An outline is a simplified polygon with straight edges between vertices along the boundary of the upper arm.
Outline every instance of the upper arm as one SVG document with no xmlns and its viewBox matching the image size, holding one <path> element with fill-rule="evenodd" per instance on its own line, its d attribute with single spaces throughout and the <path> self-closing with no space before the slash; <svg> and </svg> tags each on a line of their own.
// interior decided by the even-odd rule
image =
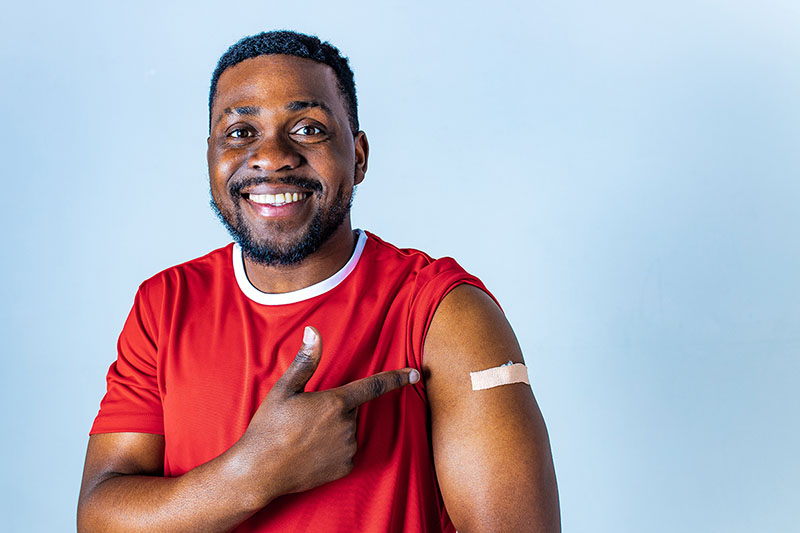
<svg viewBox="0 0 800 533">
<path fill-rule="evenodd" d="M 469 373 L 498 366 L 509 361 L 524 362 L 516 338 L 502 312 L 485 292 L 470 285 L 459 285 L 447 295 L 436 310 L 425 341 L 423 362 L 432 421 L 432 443 L 437 477 L 448 513 L 459 531 L 483 530 L 502 531 L 561 531 L 555 475 L 545 425 L 530 386 L 518 383 L 477 391 L 472 390 Z"/>
</svg>

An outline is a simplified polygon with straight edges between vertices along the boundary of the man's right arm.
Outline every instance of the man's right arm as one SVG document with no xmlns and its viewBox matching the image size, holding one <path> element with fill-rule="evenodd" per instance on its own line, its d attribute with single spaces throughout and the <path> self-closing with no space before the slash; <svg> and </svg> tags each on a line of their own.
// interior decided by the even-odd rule
<svg viewBox="0 0 800 533">
<path fill-rule="evenodd" d="M 78 531 L 162 531 L 169 529 L 192 531 L 222 531 L 231 529 L 255 512 L 244 482 L 246 477 L 226 453 L 180 477 L 163 478 L 164 436 L 142 433 L 109 433 L 90 436 L 78 509 Z"/>
<path fill-rule="evenodd" d="M 143 433 L 119 433 L 97 434 L 90 437 L 78 507 L 78 531 L 229 531 L 280 495 L 304 491 L 344 476 L 352 470 L 355 451 L 356 412 L 358 406 L 396 388 L 418 381 L 419 373 L 411 368 L 384 372 L 330 390 L 305 393 L 304 388 L 316 369 L 322 353 L 322 344 L 318 331 L 306 327 L 303 345 L 293 362 L 262 402 L 242 437 L 228 450 L 216 458 L 178 477 L 163 478 L 164 436 Z"/>
</svg>

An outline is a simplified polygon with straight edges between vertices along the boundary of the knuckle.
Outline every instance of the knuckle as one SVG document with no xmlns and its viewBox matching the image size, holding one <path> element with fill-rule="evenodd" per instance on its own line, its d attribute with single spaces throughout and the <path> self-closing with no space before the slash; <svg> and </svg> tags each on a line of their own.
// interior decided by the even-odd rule
<svg viewBox="0 0 800 533">
<path fill-rule="evenodd" d="M 394 388 L 399 388 L 406 384 L 406 379 L 405 374 L 398 372 L 393 372 L 390 376 L 391 381 Z"/>
<path fill-rule="evenodd" d="M 332 396 L 332 405 L 336 413 L 340 413 L 348 409 L 346 398 L 341 395 L 337 394 Z"/>
<path fill-rule="evenodd" d="M 313 363 L 314 361 L 313 349 L 310 347 L 302 347 L 298 352 L 295 358 L 295 363 L 301 365 L 305 366 Z"/>
<path fill-rule="evenodd" d="M 368 390 L 371 396 L 376 398 L 382 395 L 386 390 L 386 383 L 384 379 L 375 378 L 369 381 L 368 384 Z"/>
<path fill-rule="evenodd" d="M 341 469 L 340 473 L 342 477 L 351 473 L 354 467 L 354 460 L 352 456 L 350 458 L 342 462 Z"/>
</svg>

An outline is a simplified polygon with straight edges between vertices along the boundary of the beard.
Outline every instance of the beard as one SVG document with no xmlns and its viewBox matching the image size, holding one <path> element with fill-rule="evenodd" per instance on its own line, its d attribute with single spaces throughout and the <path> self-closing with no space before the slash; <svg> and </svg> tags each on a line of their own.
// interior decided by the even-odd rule
<svg viewBox="0 0 800 533">
<path fill-rule="evenodd" d="M 267 266 L 290 265 L 299 263 L 319 249 L 335 232 L 343 223 L 351 209 L 355 187 L 349 195 L 340 187 L 332 205 L 325 209 L 318 209 L 300 237 L 293 242 L 281 244 L 265 238 L 259 238 L 245 219 L 240 201 L 245 199 L 241 193 L 243 187 L 270 182 L 263 178 L 230 185 L 228 192 L 234 200 L 231 212 L 224 214 L 211 193 L 210 206 L 235 241 L 249 258 L 255 262 Z M 319 182 L 293 177 L 285 177 L 278 180 L 280 183 L 296 185 L 314 191 L 313 195 L 319 195 L 323 189 Z M 278 223 L 277 230 L 282 229 Z"/>
</svg>

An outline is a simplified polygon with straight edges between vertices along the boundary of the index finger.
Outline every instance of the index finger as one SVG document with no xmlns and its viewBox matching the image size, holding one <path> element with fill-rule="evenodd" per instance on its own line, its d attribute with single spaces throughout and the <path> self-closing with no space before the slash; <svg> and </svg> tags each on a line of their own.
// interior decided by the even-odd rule
<svg viewBox="0 0 800 533">
<path fill-rule="evenodd" d="M 386 393 L 401 387 L 418 382 L 420 377 L 419 372 L 415 369 L 408 368 L 383 372 L 357 380 L 334 389 L 339 392 L 344 399 L 347 406 L 352 409 L 357 407 L 362 404 L 375 399 Z"/>
</svg>

